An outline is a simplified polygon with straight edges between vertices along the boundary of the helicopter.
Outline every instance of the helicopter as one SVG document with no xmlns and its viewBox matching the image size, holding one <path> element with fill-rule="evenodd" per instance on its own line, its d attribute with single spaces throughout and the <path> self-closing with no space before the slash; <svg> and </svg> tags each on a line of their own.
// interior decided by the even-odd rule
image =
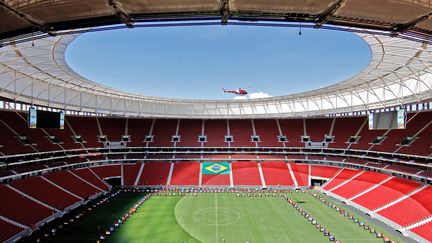
<svg viewBox="0 0 432 243">
<path fill-rule="evenodd" d="M 226 93 L 231 93 L 241 96 L 247 95 L 248 93 L 247 91 L 241 88 L 240 88 L 233 90 L 229 90 L 222 88 L 223 92 Z"/>
</svg>

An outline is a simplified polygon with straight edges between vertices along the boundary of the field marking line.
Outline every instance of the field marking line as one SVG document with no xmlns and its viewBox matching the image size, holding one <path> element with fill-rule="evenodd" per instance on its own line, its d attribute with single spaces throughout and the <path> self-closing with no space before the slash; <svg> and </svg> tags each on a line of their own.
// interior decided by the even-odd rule
<svg viewBox="0 0 432 243">
<path fill-rule="evenodd" d="M 213 194 L 215 195 L 215 223 L 216 231 L 215 229 L 216 239 L 216 243 L 218 242 L 219 235 L 218 228 L 218 206 L 217 193 Z"/>
</svg>

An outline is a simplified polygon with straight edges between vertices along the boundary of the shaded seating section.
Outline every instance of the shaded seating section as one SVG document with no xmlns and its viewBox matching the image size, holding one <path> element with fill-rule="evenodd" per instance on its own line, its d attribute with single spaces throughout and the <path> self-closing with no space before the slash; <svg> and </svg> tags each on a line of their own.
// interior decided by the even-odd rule
<svg viewBox="0 0 432 243">
<path fill-rule="evenodd" d="M 324 156 L 320 155 L 309 155 L 308 154 L 307 159 L 312 160 L 324 160 Z"/>
<path fill-rule="evenodd" d="M 334 193 L 344 198 L 348 199 L 366 190 L 383 181 L 389 177 L 389 175 L 374 172 L 366 171 L 357 177 L 340 187 L 332 191 L 332 193 Z"/>
<path fill-rule="evenodd" d="M 177 142 L 176 145 L 178 147 L 200 147 L 202 143 L 198 142 L 198 140 L 199 135 L 201 135 L 202 127 L 202 120 L 190 120 L 186 119 L 180 121 L 179 132 L 180 138 L 180 142 Z"/>
<path fill-rule="evenodd" d="M 203 144 L 206 147 L 223 147 L 228 145 L 224 141 L 224 136 L 228 134 L 227 129 L 227 121 L 225 120 L 206 120 L 205 123 L 205 129 L 204 133 L 207 137 L 207 142 Z"/>
<path fill-rule="evenodd" d="M 102 179 L 117 177 L 120 177 L 121 175 L 121 169 L 120 165 L 107 165 L 105 166 L 100 166 L 91 168 L 92 171 L 94 172 Z"/>
<path fill-rule="evenodd" d="M 172 140 L 172 136 L 176 134 L 177 122 L 179 121 L 176 119 L 156 119 L 153 130 L 154 140 L 149 146 L 156 147 L 170 147 L 174 144 L 170 141 Z"/>
<path fill-rule="evenodd" d="M 259 146 L 262 147 L 279 147 L 283 146 L 281 142 L 278 141 L 278 136 L 280 135 L 278 129 L 277 125 L 276 120 L 272 119 L 268 120 L 264 119 L 253 120 L 255 126 L 256 134 L 260 136 L 261 143 L 260 141 Z"/>
<path fill-rule="evenodd" d="M 363 123 L 368 119 L 364 117 L 342 117 L 340 118 L 336 118 L 334 127 L 332 135 L 334 136 L 334 138 L 333 143 L 329 143 L 329 147 L 334 148 L 347 148 L 349 144 L 349 140 L 351 136 L 355 136 L 357 132 L 361 127 Z"/>
<path fill-rule="evenodd" d="M 283 120 L 279 120 L 280 125 L 281 127 L 282 133 L 287 139 L 288 140 L 286 144 L 287 147 L 304 147 L 304 143 L 302 142 L 301 141 L 301 136 L 306 135 L 304 134 L 303 125 L 303 120 L 301 119 L 285 119 Z"/>
<path fill-rule="evenodd" d="M 326 119 L 320 118 L 316 119 L 310 118 L 312 119 L 306 119 L 306 135 L 310 136 L 310 140 L 314 142 L 320 142 L 324 141 L 325 135 L 330 135 L 329 133 L 330 131 L 333 119 Z"/>
<path fill-rule="evenodd" d="M 43 202 L 59 210 L 63 210 L 68 207 L 82 200 L 60 189 L 46 181 L 40 177 L 35 176 L 24 179 L 12 181 L 11 186 L 38 200 Z"/>
<path fill-rule="evenodd" d="M 262 162 L 261 165 L 262 170 L 264 178 L 265 181 L 267 186 L 294 186 L 294 183 L 286 163 L 284 162 Z"/>
<path fill-rule="evenodd" d="M 75 176 L 68 171 L 59 171 L 61 172 L 50 173 L 43 175 L 44 177 L 63 188 L 72 193 L 80 197 L 85 199 L 90 197 L 100 192 L 99 190 L 86 183 Z"/>
<path fill-rule="evenodd" d="M 9 170 L 4 169 L 0 170 L 0 177 L 6 177 L 4 176 L 14 175 L 14 173 L 10 170 Z"/>
<path fill-rule="evenodd" d="M 4 185 L 0 185 L 0 195 L 2 195 L 0 202 L 0 215 L 24 225 L 32 227 L 41 221 L 53 215 L 55 211 L 35 202 L 28 198 L 23 196 L 9 188 Z"/>
<path fill-rule="evenodd" d="M 358 170 L 355 170 L 344 168 L 338 175 L 323 186 L 323 190 L 324 189 L 328 191 L 331 190 L 336 187 L 345 182 L 345 181 L 350 179 L 362 171 Z"/>
<path fill-rule="evenodd" d="M 335 167 L 325 166 L 315 165 L 311 165 L 311 176 L 314 177 L 324 178 L 328 179 L 333 178 L 340 170 L 341 172 L 341 168 Z"/>
<path fill-rule="evenodd" d="M 429 241 L 432 242 L 432 222 L 431 222 L 424 224 L 415 228 L 411 229 L 411 231 Z"/>
<path fill-rule="evenodd" d="M 420 155 L 427 156 L 431 154 L 432 154 L 432 147 L 431 149 L 432 141 L 432 136 L 429 135 L 432 134 L 432 124 L 425 129 L 420 133 L 417 136 L 419 137 L 408 146 L 405 146 L 401 148 L 396 152 L 398 153 L 407 154 Z M 429 117 L 432 113 L 432 112 L 428 112 Z M 429 122 L 432 119 L 432 118 L 429 118 Z"/>
<path fill-rule="evenodd" d="M 295 177 L 298 184 L 298 186 L 308 186 L 309 184 L 309 165 L 305 165 L 301 164 L 291 163 L 290 165 L 294 174 Z"/>
<path fill-rule="evenodd" d="M 233 137 L 232 147 L 255 147 L 256 145 L 251 139 L 254 124 L 256 134 L 261 138 L 257 145 L 263 147 L 279 147 L 284 145 L 277 140 L 279 135 L 285 135 L 287 139 L 286 147 L 305 147 L 300 137 L 304 135 L 310 136 L 311 141 L 318 142 L 323 141 L 325 135 L 329 133 L 333 120 L 335 121 L 332 133 L 334 141 L 329 144 L 329 148 L 346 148 L 364 150 L 370 150 L 427 156 L 432 154 L 432 137 L 427 135 L 432 133 L 432 125 L 426 126 L 432 118 L 432 112 L 421 112 L 415 115 L 409 114 L 412 118 L 407 125 L 407 129 L 381 130 L 369 130 L 366 123 L 359 133 L 359 140 L 351 145 L 346 142 L 358 132 L 367 119 L 366 117 L 321 118 L 317 119 L 279 119 L 281 134 L 278 128 L 276 119 L 238 120 L 205 120 L 203 129 L 203 120 L 156 119 L 151 132 L 152 119 L 98 118 L 103 135 L 108 135 L 108 140 L 120 142 L 122 135 L 130 135 L 128 146 L 146 146 L 145 137 L 151 133 L 154 137 L 154 141 L 148 144 L 153 147 L 173 147 L 172 136 L 176 134 L 177 123 L 179 122 L 179 130 L 180 140 L 175 146 L 188 146 L 199 147 L 198 136 L 203 135 L 207 136 L 207 141 L 202 144 L 207 147 L 224 147 L 228 145 L 224 140 L 224 136 L 228 134 L 228 122 L 230 129 L 230 133 Z M 98 139 L 99 132 L 96 117 L 74 116 L 66 116 L 65 130 L 51 129 L 28 129 L 26 120 L 27 114 L 7 111 L 0 111 L 0 145 L 0 152 L 7 155 L 12 154 L 32 153 L 40 151 L 54 151 L 63 149 L 78 149 L 82 148 L 81 144 L 75 142 L 72 138 L 74 133 L 82 136 L 83 144 L 86 148 L 96 148 L 104 146 Z M 399 143 L 409 136 L 413 136 L 423 128 L 425 128 L 409 146 L 399 147 Z M 373 145 L 372 141 L 378 136 L 384 135 L 388 131 L 386 138 L 382 143 Z M 16 138 L 20 135 L 25 136 L 34 146 L 25 145 Z M 47 137 L 54 136 L 61 144 L 53 144 Z M 126 122 L 128 122 L 128 130 L 126 134 Z"/>
<path fill-rule="evenodd" d="M 108 190 L 109 188 L 110 187 L 106 184 L 88 168 L 84 168 L 82 169 L 72 170 L 71 172 L 77 175 L 81 178 L 95 186 L 103 190 Z"/>
<path fill-rule="evenodd" d="M 390 132 L 386 134 L 387 137 L 380 145 L 374 146 L 373 150 L 389 152 L 394 152 L 400 146 L 398 146 L 405 138 L 409 136 L 413 136 L 427 124 L 432 118 L 428 113 L 423 112 L 419 113 L 413 114 L 408 114 L 407 118 L 406 129 L 394 129 L 390 130 Z"/>
<path fill-rule="evenodd" d="M 305 160 L 306 158 L 306 156 L 304 155 L 298 154 L 294 154 L 292 155 L 287 155 L 288 159 L 291 160 Z"/>
<path fill-rule="evenodd" d="M 420 173 L 418 175 L 430 178 L 432 178 L 432 171 L 428 170 L 429 171 L 423 171 Z"/>
<path fill-rule="evenodd" d="M 0 242 L 5 242 L 13 237 L 24 230 L 24 228 L 22 228 L 16 225 L 5 221 L 0 219 Z"/>
<path fill-rule="evenodd" d="M 378 136 L 382 135 L 384 131 L 380 130 L 369 130 L 367 123 L 363 128 L 359 134 L 360 138 L 359 139 L 356 143 L 351 144 L 350 149 L 355 149 L 368 150 L 372 145 L 373 140 Z"/>
<path fill-rule="evenodd" d="M 230 158 L 235 159 L 243 159 L 241 160 L 250 159 L 257 159 L 257 155 L 250 155 L 246 154 L 244 155 L 236 154 L 235 154 L 230 156 L 232 157 Z"/>
<path fill-rule="evenodd" d="M 396 172 L 401 172 L 409 174 L 416 174 L 420 172 L 421 170 L 421 169 L 410 166 L 401 165 L 395 164 L 391 165 L 389 165 L 389 166 L 385 168 L 388 170 L 392 170 Z"/>
<path fill-rule="evenodd" d="M 346 158 L 345 161 L 346 162 L 355 164 L 364 165 L 368 163 L 369 161 L 367 159 L 357 158 Z"/>
<path fill-rule="evenodd" d="M 150 119 L 137 119 L 129 118 L 128 121 L 128 134 L 126 135 L 130 135 L 130 140 L 132 141 L 128 143 L 128 146 L 135 147 L 141 147 L 146 145 L 146 142 L 144 142 L 146 135 L 149 135 L 152 122 L 152 120 Z"/>
<path fill-rule="evenodd" d="M 229 120 L 230 132 L 230 133 L 233 137 L 234 142 L 231 143 L 231 146 L 236 147 L 255 147 L 255 142 L 251 142 L 251 135 L 253 135 L 252 125 L 251 120 L 247 119 L 249 120 Z"/>
<path fill-rule="evenodd" d="M 18 140 L 13 132 L 0 121 L 0 144 L 4 147 L 0 147 L 0 151 L 6 155 L 11 154 L 22 154 L 35 152 L 35 150 L 30 146 L 25 145 Z M 0 112 L 1 116 L 0 117 L 1 121 L 2 119 L 7 112 L 3 111 L 5 112 Z"/>
<path fill-rule="evenodd" d="M 386 182 L 370 191 L 356 198 L 352 201 L 368 209 L 373 210 L 377 209 L 417 189 L 422 185 L 419 183 L 400 178 L 395 177 Z"/>
<path fill-rule="evenodd" d="M 99 133 L 97 125 L 96 118 L 94 117 L 80 117 L 68 116 L 64 119 L 67 120 L 76 133 L 76 135 L 80 135 L 85 142 L 85 143 L 82 144 L 87 148 L 92 148 L 101 147 L 103 144 L 98 141 L 97 136 Z"/>
<path fill-rule="evenodd" d="M 13 166 L 9 169 L 19 173 L 23 173 L 31 171 L 42 170 L 40 169 L 45 169 L 48 167 L 42 164 L 36 163 L 31 163 L 29 164 L 25 164 L 17 166 Z"/>
<path fill-rule="evenodd" d="M 52 136 L 53 136 L 61 142 L 61 146 L 66 149 L 81 149 L 82 147 L 80 143 L 76 143 L 73 138 L 73 133 L 67 123 L 66 122 L 63 130 L 59 129 L 44 129 Z"/>
<path fill-rule="evenodd" d="M 133 164 L 124 164 L 123 167 L 124 185 L 127 186 L 134 186 L 135 181 L 137 177 L 142 164 L 143 163 L 137 163 Z"/>
<path fill-rule="evenodd" d="M 109 142 L 110 141 L 121 141 L 122 135 L 125 135 L 125 122 L 126 120 L 122 118 L 98 118 L 99 123 L 101 127 L 102 133 L 102 135 L 106 135 Z"/>
<path fill-rule="evenodd" d="M 199 162 L 174 162 L 174 166 L 172 175 L 170 185 L 197 185 L 199 184 L 200 164 Z"/>
<path fill-rule="evenodd" d="M 379 211 L 377 213 L 385 217 L 402 226 L 408 226 L 418 222 L 422 220 L 432 216 L 432 188 L 428 187 L 397 203 L 389 207 Z"/>
<path fill-rule="evenodd" d="M 138 185 L 157 185 L 166 186 L 168 177 L 171 163 L 167 162 L 146 162 L 143 171 L 139 180 Z"/>
<path fill-rule="evenodd" d="M 62 148 L 57 145 L 50 142 L 47 137 L 48 135 L 40 129 L 32 129 L 28 128 L 27 117 L 26 113 L 5 112 L 1 114 L 1 119 L 10 127 L 21 136 L 25 136 L 29 138 L 35 148 L 39 151 L 48 151 L 59 150 Z"/>
<path fill-rule="evenodd" d="M 235 162 L 231 164 L 233 176 L 233 182 L 235 186 L 249 185 L 256 186 L 261 186 L 262 184 L 258 168 L 258 163 L 254 162 Z"/>
</svg>

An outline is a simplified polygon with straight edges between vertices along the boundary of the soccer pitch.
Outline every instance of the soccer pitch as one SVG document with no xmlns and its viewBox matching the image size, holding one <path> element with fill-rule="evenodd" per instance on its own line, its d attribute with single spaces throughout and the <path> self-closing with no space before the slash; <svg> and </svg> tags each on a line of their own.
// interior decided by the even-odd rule
<svg viewBox="0 0 432 243">
<path fill-rule="evenodd" d="M 134 214 L 109 237 L 110 242 L 237 242 L 329 242 L 328 237 L 324 237 L 322 233 L 303 217 L 284 199 L 279 197 L 238 197 L 233 193 L 202 193 L 196 197 L 188 196 L 153 196 Z M 382 239 L 378 239 L 372 234 L 352 222 L 306 193 L 288 193 L 289 197 L 297 201 L 308 213 L 342 242 L 382 242 Z M 402 242 L 394 233 L 386 232 L 370 222 L 366 219 L 361 219 L 371 226 L 393 239 Z"/>
</svg>

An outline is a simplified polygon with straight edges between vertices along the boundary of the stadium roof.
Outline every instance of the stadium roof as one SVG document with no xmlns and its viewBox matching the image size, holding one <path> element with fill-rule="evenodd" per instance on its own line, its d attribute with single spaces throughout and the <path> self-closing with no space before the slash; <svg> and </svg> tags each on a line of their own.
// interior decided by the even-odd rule
<svg viewBox="0 0 432 243">
<path fill-rule="evenodd" d="M 0 49 L 0 96 L 22 102 L 62 109 L 135 116 L 201 118 L 238 118 L 279 117 L 324 115 L 342 112 L 351 112 L 406 104 L 430 100 L 432 95 L 432 80 L 430 66 L 432 62 L 432 51 L 429 40 L 432 33 L 432 23 L 429 17 L 432 13 L 431 2 L 400 0 L 389 1 L 377 0 L 345 0 L 332 1 L 324 0 L 296 1 L 274 0 L 269 1 L 245 0 L 176 0 L 168 1 L 97 0 L 87 1 L 77 0 L 63 1 L 1 0 L 0 5 L 0 43 L 5 46 Z M 238 100 L 191 100 L 144 96 L 116 90 L 93 82 L 72 71 L 65 61 L 64 53 L 67 46 L 80 33 L 122 28 L 162 26 L 208 25 L 215 24 L 258 25 L 287 27 L 324 28 L 355 32 L 369 44 L 372 52 L 372 59 L 369 65 L 356 76 L 331 86 L 298 94 L 260 99 Z"/>
</svg>

